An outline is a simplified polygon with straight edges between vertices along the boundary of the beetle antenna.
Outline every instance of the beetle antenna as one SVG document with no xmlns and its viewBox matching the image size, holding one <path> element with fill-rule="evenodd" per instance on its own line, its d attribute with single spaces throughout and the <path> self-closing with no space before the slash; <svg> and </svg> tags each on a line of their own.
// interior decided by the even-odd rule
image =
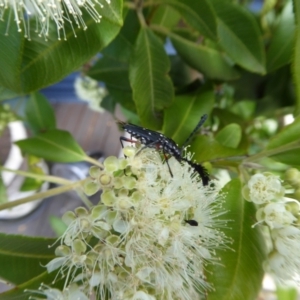
<svg viewBox="0 0 300 300">
<path fill-rule="evenodd" d="M 181 148 L 181 153 L 182 153 L 185 147 L 191 140 L 200 127 L 201 127 L 206 120 L 208 116 L 209 115 L 205 114 L 201 116 L 200 120 L 194 129 L 184 143 Z"/>
</svg>

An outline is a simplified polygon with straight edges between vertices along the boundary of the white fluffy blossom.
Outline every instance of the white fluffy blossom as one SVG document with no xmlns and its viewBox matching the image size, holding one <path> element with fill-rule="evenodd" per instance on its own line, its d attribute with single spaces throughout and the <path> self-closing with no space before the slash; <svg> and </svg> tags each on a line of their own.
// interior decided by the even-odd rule
<svg viewBox="0 0 300 300">
<path fill-rule="evenodd" d="M 89 103 L 90 108 L 97 111 L 101 112 L 105 111 L 100 106 L 103 99 L 108 93 L 105 87 L 99 86 L 99 82 L 87 76 L 83 77 L 80 76 L 76 78 L 74 85 L 75 91 L 77 95 L 80 99 L 85 101 Z"/>
<path fill-rule="evenodd" d="M 60 39 L 62 33 L 66 40 L 65 31 L 65 24 L 67 23 L 71 25 L 75 34 L 74 26 L 81 28 L 86 29 L 87 27 L 83 18 L 83 11 L 85 11 L 93 18 L 95 22 L 101 22 L 101 15 L 98 8 L 102 8 L 105 3 L 110 5 L 110 0 L 101 1 L 95 0 L 18 0 L 0 0 L 0 20 L 9 21 L 12 17 L 16 23 L 19 32 L 24 31 L 26 37 L 30 39 L 29 30 L 30 32 L 30 20 L 35 18 L 35 25 L 34 27 L 40 36 L 47 38 L 52 21 L 56 25 L 58 37 Z"/>
<path fill-rule="evenodd" d="M 104 163 L 105 169 L 98 172 L 91 168 L 91 180 L 95 182 L 106 173 L 114 177 L 110 186 L 105 188 L 101 196 L 101 202 L 89 212 L 83 209 L 65 215 L 64 219 L 68 226 L 56 253 L 61 255 L 58 262 L 56 258 L 47 265 L 49 271 L 60 268 L 60 274 L 65 275 L 67 285 L 81 278 L 85 290 L 97 294 L 102 299 L 107 299 L 184 300 L 201 299 L 200 294 L 212 287 L 205 277 L 206 264 L 218 261 L 214 250 L 228 247 L 229 241 L 219 228 L 226 227 L 226 220 L 219 218 L 224 212 L 217 182 L 203 187 L 201 180 L 187 164 L 181 164 L 171 157 L 168 162 L 173 173 L 172 178 L 167 166 L 163 163 L 157 151 L 146 148 L 135 155 L 135 150 L 127 149 L 126 165 L 123 159 L 109 157 Z M 86 243 L 86 248 L 81 245 Z"/>
<path fill-rule="evenodd" d="M 271 201 L 276 201 L 282 199 L 285 191 L 284 187 L 282 187 L 279 177 L 273 175 L 269 173 L 261 174 L 259 173 L 252 176 L 245 187 L 243 189 L 243 194 L 246 200 L 254 202 L 256 204 L 262 204 L 267 203 Z"/>
</svg>

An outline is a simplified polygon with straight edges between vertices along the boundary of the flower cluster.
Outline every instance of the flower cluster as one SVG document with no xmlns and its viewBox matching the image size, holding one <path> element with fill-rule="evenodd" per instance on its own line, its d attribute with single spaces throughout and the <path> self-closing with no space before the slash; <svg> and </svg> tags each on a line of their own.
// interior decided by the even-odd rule
<svg viewBox="0 0 300 300">
<path fill-rule="evenodd" d="M 19 32 L 24 30 L 26 38 L 30 39 L 30 19 L 35 19 L 36 29 L 40 36 L 47 38 L 52 21 L 56 24 L 58 37 L 60 40 L 60 32 L 62 31 L 66 40 L 64 24 L 66 23 L 71 24 L 73 29 L 73 22 L 79 28 L 87 29 L 87 27 L 82 16 L 84 9 L 93 18 L 95 22 L 101 22 L 101 16 L 96 7 L 103 8 L 103 4 L 97 0 L 38 0 L 0 0 L 0 21 L 5 19 L 9 20 L 14 18 Z M 105 0 L 107 4 L 110 4 L 110 0 Z M 76 37 L 74 29 L 73 30 Z"/>
<path fill-rule="evenodd" d="M 285 188 L 283 187 L 279 178 L 269 173 L 253 175 L 243 189 L 243 194 L 245 199 L 253 202 L 259 206 L 256 213 L 257 224 L 264 224 L 268 226 L 272 242 L 272 248 L 264 265 L 266 271 L 270 273 L 281 283 L 291 280 L 296 280 L 297 274 L 299 274 L 300 264 L 300 254 L 299 250 L 300 244 L 300 229 L 298 228 L 299 218 L 299 203 L 295 200 L 285 197 Z"/>
<path fill-rule="evenodd" d="M 205 272 L 207 263 L 214 263 L 220 259 L 214 254 L 216 249 L 228 248 L 229 240 L 219 228 L 226 226 L 226 220 L 219 217 L 225 213 L 222 207 L 223 198 L 215 181 L 208 186 L 203 186 L 200 179 L 187 164 L 181 164 L 171 157 L 169 163 L 173 173 L 173 178 L 157 151 L 146 148 L 138 152 L 136 148 L 127 147 L 123 150 L 127 158 L 108 157 L 104 162 L 104 170 L 94 167 L 90 169 L 91 177 L 87 179 L 84 185 L 85 192 L 90 195 L 102 189 L 101 202 L 90 210 L 79 208 L 72 212 L 67 212 L 62 219 L 69 226 L 61 239 L 61 243 L 56 249 L 57 257 L 46 266 L 49 272 L 59 269 L 59 274 L 65 278 L 65 291 L 71 285 L 76 283 L 81 286 L 80 292 L 87 291 L 87 296 L 94 294 L 101 299 L 122 299 L 151 300 L 158 299 L 171 300 L 176 299 L 181 300 L 200 299 L 202 293 L 212 287 L 206 280 Z"/>
<path fill-rule="evenodd" d="M 99 82 L 87 76 L 83 77 L 81 77 L 81 76 L 76 78 L 75 83 L 74 85 L 77 96 L 81 99 L 88 102 L 90 108 L 96 111 L 103 112 L 104 110 L 100 106 L 103 99 L 108 93 L 106 89 L 106 88 L 99 86 Z"/>
</svg>

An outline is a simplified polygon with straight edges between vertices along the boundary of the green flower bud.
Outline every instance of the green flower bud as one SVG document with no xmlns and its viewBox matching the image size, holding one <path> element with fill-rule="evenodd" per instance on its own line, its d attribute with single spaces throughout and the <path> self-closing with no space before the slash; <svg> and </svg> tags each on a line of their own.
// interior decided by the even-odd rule
<svg viewBox="0 0 300 300">
<path fill-rule="evenodd" d="M 100 188 L 98 183 L 93 180 L 90 178 L 89 178 L 84 182 L 83 189 L 85 194 L 89 196 L 90 196 L 96 193 L 99 189 Z"/>
<path fill-rule="evenodd" d="M 120 240 L 119 236 L 115 235 L 111 235 L 107 237 L 105 241 L 106 241 L 106 243 L 113 245 L 117 245 L 120 241 Z"/>
<path fill-rule="evenodd" d="M 109 231 L 105 230 L 101 228 L 94 227 L 93 226 L 92 231 L 93 236 L 101 240 L 105 239 L 109 234 Z"/>
<path fill-rule="evenodd" d="M 82 207 L 77 207 L 75 210 L 75 214 L 80 217 L 81 216 L 85 216 L 89 215 L 89 213 L 86 208 Z"/>
<path fill-rule="evenodd" d="M 123 148 L 123 152 L 125 156 L 129 157 L 133 157 L 134 156 L 136 152 L 136 148 L 128 146 L 127 146 Z"/>
<path fill-rule="evenodd" d="M 99 219 L 103 218 L 103 217 L 107 211 L 107 207 L 104 205 L 96 205 L 98 206 L 93 207 L 91 214 L 92 221 L 93 220 Z"/>
<path fill-rule="evenodd" d="M 62 245 L 58 246 L 55 250 L 55 255 L 61 257 L 67 256 L 71 253 L 71 249 L 68 247 L 64 245 Z"/>
<path fill-rule="evenodd" d="M 299 209 L 299 204 L 295 202 L 289 202 L 287 203 L 286 203 L 285 207 L 287 211 L 291 212 L 294 216 L 298 215 L 300 208 Z"/>
<path fill-rule="evenodd" d="M 92 178 L 98 178 L 99 174 L 100 176 L 101 170 L 100 168 L 96 166 L 92 166 L 91 168 L 90 166 L 89 173 Z"/>
<path fill-rule="evenodd" d="M 114 191 L 108 190 L 109 191 L 104 191 L 101 196 L 101 200 L 103 204 L 104 203 L 107 206 L 113 206 L 117 200 L 116 195 L 115 197 Z"/>
<path fill-rule="evenodd" d="M 135 178 L 130 176 L 125 176 L 127 177 L 123 177 L 123 181 L 124 187 L 128 189 L 129 190 L 130 190 L 136 187 L 136 180 Z"/>
<path fill-rule="evenodd" d="M 116 212 L 118 211 L 109 211 L 106 216 L 105 218 L 108 224 L 112 225 L 114 222 L 116 218 L 118 213 Z"/>
<path fill-rule="evenodd" d="M 70 225 L 76 218 L 76 217 L 75 213 L 71 211 L 67 211 L 62 217 L 62 221 L 67 225 Z"/>
<path fill-rule="evenodd" d="M 119 169 L 123 170 L 127 167 L 128 163 L 128 161 L 124 158 L 119 158 Z"/>
<path fill-rule="evenodd" d="M 115 189 L 119 189 L 123 186 L 123 182 L 122 177 L 115 177 L 114 180 L 114 187 Z"/>
<path fill-rule="evenodd" d="M 128 196 L 129 192 L 127 189 L 123 188 L 119 190 L 118 195 L 119 196 Z"/>
<path fill-rule="evenodd" d="M 294 187 L 298 187 L 300 184 L 300 173 L 298 169 L 294 168 L 289 168 L 285 173 L 285 179 L 288 183 Z"/>
<path fill-rule="evenodd" d="M 294 193 L 294 197 L 298 200 L 300 200 L 300 188 L 297 188 Z"/>
<path fill-rule="evenodd" d="M 103 174 L 100 174 L 99 178 L 99 182 L 102 188 L 107 188 L 113 186 L 113 182 L 114 180 L 113 176 L 109 175 L 111 174 L 105 173 L 101 173 Z"/>
<path fill-rule="evenodd" d="M 81 240 L 77 239 L 73 241 L 72 247 L 74 252 L 78 255 L 79 255 L 85 252 L 86 250 L 86 244 Z"/>
<path fill-rule="evenodd" d="M 113 156 L 110 156 L 105 159 L 103 164 L 104 164 L 106 170 L 110 172 L 113 172 L 119 170 L 119 162 L 117 157 Z"/>
<path fill-rule="evenodd" d="M 133 203 L 137 203 L 141 201 L 143 196 L 142 196 L 141 192 L 137 191 L 134 191 L 131 196 L 131 199 Z"/>
</svg>

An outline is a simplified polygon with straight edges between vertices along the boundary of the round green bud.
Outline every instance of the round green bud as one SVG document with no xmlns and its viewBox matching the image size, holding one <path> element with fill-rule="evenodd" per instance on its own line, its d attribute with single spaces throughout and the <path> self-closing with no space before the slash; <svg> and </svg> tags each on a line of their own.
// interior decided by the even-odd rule
<svg viewBox="0 0 300 300">
<path fill-rule="evenodd" d="M 74 252 L 78 255 L 79 255 L 85 252 L 86 250 L 86 245 L 82 240 L 78 239 L 77 239 L 73 241 L 72 248 Z"/>
<path fill-rule="evenodd" d="M 90 166 L 89 173 L 92 178 L 98 178 L 99 174 L 100 176 L 101 170 L 100 168 L 96 166 L 92 166 L 91 168 Z"/>
<path fill-rule="evenodd" d="M 118 192 L 118 196 L 128 196 L 129 192 L 127 189 L 123 188 L 121 188 Z"/>
<path fill-rule="evenodd" d="M 298 200 L 300 200 L 300 188 L 297 188 L 294 193 L 294 197 Z"/>
<path fill-rule="evenodd" d="M 133 203 L 137 203 L 141 201 L 143 196 L 142 197 L 142 193 L 138 191 L 134 191 L 131 196 L 132 201 Z"/>
<path fill-rule="evenodd" d="M 107 211 L 107 207 L 104 205 L 100 205 L 102 204 L 98 205 L 94 207 L 93 208 L 91 212 L 91 216 L 92 220 L 100 219 L 104 217 Z"/>
<path fill-rule="evenodd" d="M 92 231 L 93 236 L 101 240 L 105 239 L 109 234 L 109 231 L 105 230 L 101 228 L 94 227 L 93 226 Z"/>
<path fill-rule="evenodd" d="M 123 182 L 122 177 L 115 177 L 114 180 L 114 187 L 115 189 L 119 189 L 123 186 Z"/>
<path fill-rule="evenodd" d="M 123 170 L 127 167 L 128 163 L 128 161 L 124 158 L 119 158 L 119 169 Z"/>
<path fill-rule="evenodd" d="M 104 191 L 101 196 L 101 199 L 102 203 L 106 205 L 107 206 L 113 206 L 117 200 L 116 195 L 115 197 L 114 191 L 110 190 L 106 191 Z"/>
<path fill-rule="evenodd" d="M 74 212 L 70 211 L 67 211 L 62 217 L 62 221 L 67 225 L 69 225 L 77 218 Z"/>
<path fill-rule="evenodd" d="M 107 237 L 105 241 L 106 241 L 106 243 L 113 245 L 117 245 L 120 241 L 120 240 L 119 236 L 115 235 L 111 235 Z"/>
<path fill-rule="evenodd" d="M 288 183 L 294 187 L 298 187 L 300 184 L 300 173 L 298 169 L 294 168 L 289 168 L 285 173 L 285 179 Z"/>
<path fill-rule="evenodd" d="M 58 246 L 55 250 L 55 255 L 60 257 L 64 257 L 69 255 L 71 253 L 71 249 L 68 247 L 64 245 L 62 245 Z"/>
<path fill-rule="evenodd" d="M 117 211 L 109 211 L 106 216 L 105 218 L 108 224 L 112 225 L 114 222 L 118 214 Z"/>
<path fill-rule="evenodd" d="M 130 190 L 136 187 L 136 180 L 135 178 L 130 176 L 125 176 L 127 177 L 123 177 L 123 181 L 124 187 L 128 189 L 129 190 Z"/>
<path fill-rule="evenodd" d="M 113 182 L 114 180 L 113 176 L 112 176 L 108 173 L 104 173 L 100 174 L 99 178 L 99 182 L 102 188 L 107 188 L 113 186 Z"/>
<path fill-rule="evenodd" d="M 110 172 L 114 172 L 118 170 L 119 170 L 119 162 L 117 157 L 113 156 L 110 156 L 105 159 L 103 164 L 104 164 L 106 170 Z"/>
<path fill-rule="evenodd" d="M 80 217 L 81 216 L 87 216 L 89 213 L 87 209 L 83 207 L 77 207 L 75 210 L 75 214 Z"/>
<path fill-rule="evenodd" d="M 83 186 L 84 193 L 89 196 L 90 196 L 96 193 L 99 189 L 100 188 L 98 183 L 96 182 L 91 178 L 87 178 L 84 183 Z"/>
<path fill-rule="evenodd" d="M 134 147 L 127 146 L 123 148 L 123 152 L 125 156 L 129 157 L 133 157 L 134 156 L 136 152 L 136 148 Z"/>
</svg>

